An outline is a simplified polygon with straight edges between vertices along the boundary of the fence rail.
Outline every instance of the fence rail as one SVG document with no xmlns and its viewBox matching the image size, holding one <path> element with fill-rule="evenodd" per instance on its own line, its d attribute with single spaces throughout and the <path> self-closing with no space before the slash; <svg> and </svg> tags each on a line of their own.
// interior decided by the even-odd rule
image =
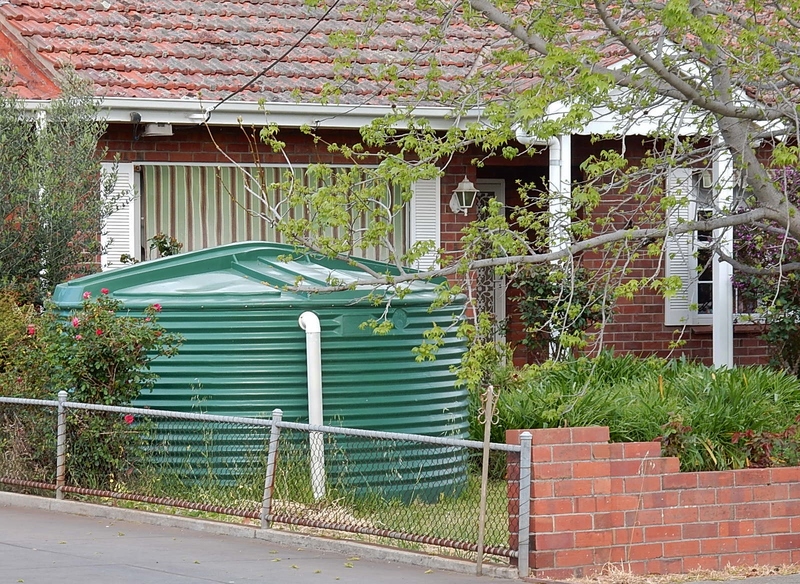
<svg viewBox="0 0 800 584">
<path fill-rule="evenodd" d="M 425 436 L 284 421 L 280 410 L 273 411 L 271 418 L 249 418 L 70 402 L 62 391 L 57 401 L 0 397 L 0 486 L 31 493 L 54 492 L 56 497 L 75 496 L 108 498 L 145 506 L 165 506 L 259 523 L 262 528 L 282 526 L 345 533 L 425 550 L 431 545 L 481 560 L 483 553 L 517 563 L 520 573 L 527 576 L 528 513 L 526 491 L 530 483 L 530 446 L 489 444 L 491 456 L 502 460 L 495 466 L 519 469 L 509 473 L 519 485 L 511 485 L 502 477 L 485 484 L 482 498 L 479 472 L 483 443 L 459 438 Z M 519 516 L 509 517 L 509 508 L 520 508 Z M 478 517 L 486 517 L 483 530 L 479 529 Z M 481 500 L 485 499 L 485 513 L 479 513 Z M 521 505 L 508 504 L 520 495 Z"/>
</svg>

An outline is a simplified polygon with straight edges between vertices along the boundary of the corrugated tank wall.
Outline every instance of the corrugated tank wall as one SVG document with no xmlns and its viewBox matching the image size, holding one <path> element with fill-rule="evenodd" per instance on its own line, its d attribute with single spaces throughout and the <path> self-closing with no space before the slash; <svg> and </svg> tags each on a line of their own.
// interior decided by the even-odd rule
<svg viewBox="0 0 800 584">
<path fill-rule="evenodd" d="M 161 324 L 172 331 L 179 332 L 185 339 L 177 357 L 154 361 L 152 369 L 160 378 L 154 391 L 142 395 L 139 402 L 152 407 L 183 411 L 201 410 L 214 414 L 267 417 L 275 407 L 282 409 L 286 420 L 307 422 L 308 417 L 305 334 L 298 325 L 298 316 L 308 308 L 320 318 L 322 329 L 322 380 L 325 423 L 359 428 L 427 434 L 458 434 L 466 427 L 464 419 L 453 422 L 466 408 L 466 394 L 462 388 L 456 388 L 450 367 L 460 362 L 464 346 L 451 335 L 439 352 L 435 361 L 416 362 L 412 349 L 421 343 L 423 333 L 435 321 L 444 324 L 452 321 L 452 310 L 430 313 L 425 305 L 409 306 L 389 312 L 392 319 L 400 312 L 405 325 L 385 335 L 374 335 L 371 330 L 360 330 L 357 325 L 378 316 L 379 312 L 350 307 L 344 316 L 340 307 L 290 306 L 246 306 L 176 307 L 162 303 Z"/>
<path fill-rule="evenodd" d="M 160 376 L 153 391 L 142 395 L 136 404 L 153 408 L 239 416 L 269 417 L 275 407 L 284 411 L 284 420 L 308 422 L 305 333 L 297 322 L 302 312 L 313 311 L 321 322 L 322 382 L 324 424 L 335 426 L 464 438 L 468 430 L 466 390 L 456 385 L 451 366 L 459 364 L 465 345 L 449 334 L 435 361 L 417 362 L 412 349 L 423 341 L 423 332 L 434 324 L 450 327 L 464 303 L 430 312 L 429 308 L 434 296 L 431 285 L 418 285 L 416 290 L 402 298 L 393 299 L 388 314 L 395 328 L 384 336 L 360 325 L 368 320 L 381 317 L 384 308 L 371 306 L 359 291 L 321 295 L 289 293 L 283 288 L 300 274 L 308 281 L 319 281 L 320 273 L 335 273 L 338 278 L 354 277 L 349 264 L 302 260 L 286 263 L 276 259 L 291 249 L 275 244 L 249 242 L 175 256 L 80 279 L 59 287 L 53 299 L 67 309 L 86 290 L 95 293 L 106 287 L 132 311 L 157 301 L 163 307 L 158 320 L 166 328 L 185 337 L 177 357 L 154 360 L 151 370 Z M 391 452 L 378 453 L 379 444 L 367 440 L 339 437 L 330 441 L 327 461 L 329 480 L 356 491 L 380 488 L 386 495 L 434 500 L 443 492 L 457 492 L 466 481 L 466 454 L 462 449 L 404 444 L 391 446 Z M 217 431 L 213 441 L 221 446 L 203 447 L 204 428 L 189 428 L 179 432 L 172 427 L 169 445 L 162 441 L 161 456 L 176 458 L 191 456 L 187 466 L 195 468 L 198 481 L 203 473 L 214 472 L 217 480 L 234 481 L 239 468 L 254 457 L 253 449 L 263 448 L 263 436 L 237 448 L 235 435 Z"/>
</svg>

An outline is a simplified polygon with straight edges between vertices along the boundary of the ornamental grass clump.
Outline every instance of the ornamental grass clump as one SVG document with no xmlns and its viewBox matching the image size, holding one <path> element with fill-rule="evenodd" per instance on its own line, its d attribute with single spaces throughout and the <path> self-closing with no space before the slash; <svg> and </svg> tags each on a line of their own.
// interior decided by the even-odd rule
<svg viewBox="0 0 800 584">
<path fill-rule="evenodd" d="M 663 454 L 680 457 L 682 470 L 717 470 L 758 466 L 778 466 L 797 463 L 800 447 L 796 427 L 800 412 L 800 381 L 792 375 L 764 367 L 744 367 L 732 369 L 716 369 L 682 359 L 669 360 L 605 353 L 595 358 L 579 358 L 561 362 L 495 372 L 494 379 L 498 392 L 498 423 L 493 429 L 492 440 L 503 441 L 505 429 L 527 429 L 599 425 L 608 426 L 612 442 L 660 440 Z M 479 437 L 477 424 L 473 424 L 473 439 Z"/>
</svg>

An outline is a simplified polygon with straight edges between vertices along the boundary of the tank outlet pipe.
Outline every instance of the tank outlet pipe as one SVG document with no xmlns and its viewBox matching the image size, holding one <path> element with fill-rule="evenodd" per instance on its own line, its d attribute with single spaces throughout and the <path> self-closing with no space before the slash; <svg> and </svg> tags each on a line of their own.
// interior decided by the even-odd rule
<svg viewBox="0 0 800 584">
<path fill-rule="evenodd" d="M 301 314 L 298 320 L 299 325 L 306 333 L 307 380 L 308 388 L 308 413 L 310 425 L 319 426 L 323 425 L 323 414 L 321 368 L 321 325 L 318 317 L 314 312 L 306 311 Z M 310 465 L 312 492 L 315 501 L 323 499 L 326 493 L 325 459 L 323 433 L 319 431 L 310 431 L 309 437 Z"/>
</svg>

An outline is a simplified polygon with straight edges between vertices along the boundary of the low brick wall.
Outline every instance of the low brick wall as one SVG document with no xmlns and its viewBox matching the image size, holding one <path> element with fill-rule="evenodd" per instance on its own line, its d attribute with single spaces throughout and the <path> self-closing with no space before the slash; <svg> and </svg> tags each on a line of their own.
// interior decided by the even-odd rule
<svg viewBox="0 0 800 584">
<path fill-rule="evenodd" d="M 743 565 L 800 563 L 800 467 L 680 473 L 678 458 L 661 457 L 659 442 L 609 444 L 608 427 L 532 430 L 532 456 L 530 566 L 534 576 L 552 578 L 589 576 L 611 565 L 638 574 L 682 573 L 698 569 L 722 569 L 729 565 Z M 512 516 L 516 515 L 518 492 L 512 485 L 509 494 Z M 507 442 L 518 444 L 521 430 L 507 431 Z M 509 459 L 509 476 L 519 476 L 518 461 Z"/>
</svg>

